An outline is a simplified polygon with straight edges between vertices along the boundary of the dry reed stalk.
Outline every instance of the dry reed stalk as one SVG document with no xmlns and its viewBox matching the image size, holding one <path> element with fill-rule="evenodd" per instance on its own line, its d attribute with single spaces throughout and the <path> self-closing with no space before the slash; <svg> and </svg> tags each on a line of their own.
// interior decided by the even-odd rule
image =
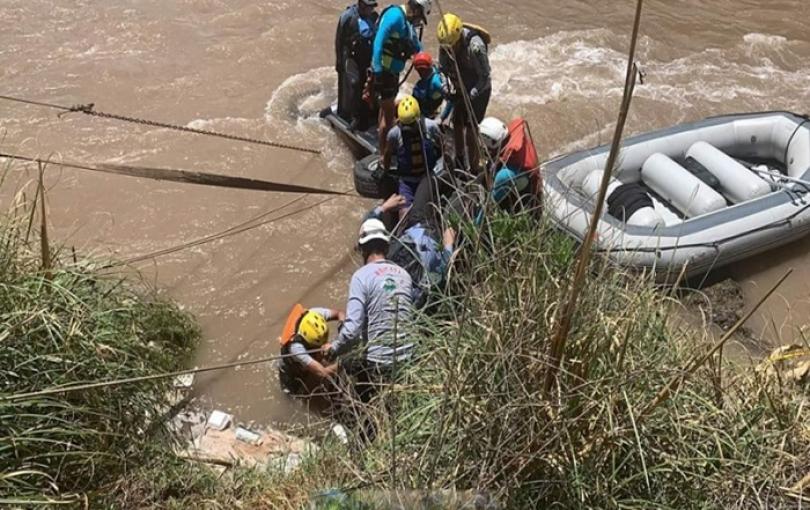
<svg viewBox="0 0 810 510">
<path fill-rule="evenodd" d="M 565 306 L 561 309 L 560 316 L 550 343 L 549 354 L 550 361 L 544 383 L 545 395 L 550 396 L 550 392 L 557 378 L 573 316 L 576 310 L 578 298 L 583 286 L 587 269 L 591 256 L 591 246 L 594 240 L 603 208 L 610 177 L 619 153 L 623 130 L 628 114 L 637 75 L 637 69 L 634 62 L 642 9 L 643 0 L 638 0 L 636 6 L 635 17 L 629 53 L 627 70 L 623 96 L 618 119 L 608 159 L 604 171 L 593 214 L 588 231 L 580 250 L 580 254 L 574 278 L 570 286 L 570 294 Z"/>
<path fill-rule="evenodd" d="M 39 175 L 38 178 L 38 193 L 40 197 L 41 216 L 40 233 L 41 256 L 42 262 L 42 268 L 45 272 L 45 276 L 47 280 L 52 280 L 52 261 L 47 229 L 46 200 L 44 182 L 44 166 L 42 162 L 38 162 Z"/>
</svg>

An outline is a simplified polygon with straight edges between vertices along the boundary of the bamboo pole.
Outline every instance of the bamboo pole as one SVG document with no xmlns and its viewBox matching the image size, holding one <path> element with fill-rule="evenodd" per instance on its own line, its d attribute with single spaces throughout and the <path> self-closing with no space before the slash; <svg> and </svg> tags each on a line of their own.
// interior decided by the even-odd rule
<svg viewBox="0 0 810 510">
<path fill-rule="evenodd" d="M 549 350 L 549 362 L 544 382 L 544 391 L 548 396 L 557 379 L 573 316 L 576 310 L 578 298 L 583 286 L 589 261 L 591 256 L 591 247 L 597 231 L 598 223 L 602 213 L 609 180 L 619 153 L 623 130 L 627 117 L 634 88 L 637 74 L 637 69 L 634 62 L 642 9 L 643 0 L 637 0 L 635 16 L 629 52 L 625 84 L 622 101 L 609 155 L 603 174 L 599 192 L 597 197 L 594 211 L 587 234 L 581 246 L 574 278 L 570 286 L 569 298 L 561 309 L 554 333 L 551 340 Z"/>
</svg>

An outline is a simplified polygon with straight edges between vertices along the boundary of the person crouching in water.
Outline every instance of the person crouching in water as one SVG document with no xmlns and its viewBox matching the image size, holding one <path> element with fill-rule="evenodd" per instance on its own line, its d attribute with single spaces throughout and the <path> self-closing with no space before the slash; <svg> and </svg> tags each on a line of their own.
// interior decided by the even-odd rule
<svg viewBox="0 0 810 510">
<path fill-rule="evenodd" d="M 396 156 L 396 172 L 399 178 L 398 194 L 404 197 L 404 206 L 400 210 L 400 218 L 412 204 L 416 191 L 423 178 L 433 172 L 437 164 L 441 159 L 441 131 L 439 125 L 436 121 L 422 117 L 419 104 L 415 98 L 409 95 L 404 97 L 397 106 L 398 122 L 388 133 L 386 149 L 383 154 L 382 167 L 382 172 L 386 174 L 391 168 L 392 159 Z"/>
<path fill-rule="evenodd" d="M 278 365 L 280 382 L 285 393 L 297 396 L 304 396 L 310 394 L 320 386 L 330 381 L 337 374 L 338 364 L 334 362 L 327 362 L 321 349 L 328 342 L 329 332 L 328 321 L 342 321 L 345 317 L 342 311 L 324 308 L 305 309 L 298 303 L 288 316 L 282 334 L 279 338 L 281 359 Z"/>
<path fill-rule="evenodd" d="M 362 355 L 342 363 L 348 373 L 355 375 L 357 379 L 357 393 L 362 402 L 367 403 L 375 393 L 379 383 L 393 380 L 395 368 L 412 357 L 414 345 L 409 336 L 412 307 L 412 280 L 404 269 L 386 259 L 386 255 L 389 249 L 390 237 L 383 223 L 377 219 L 368 219 L 362 223 L 357 246 L 363 258 L 364 265 L 353 274 L 351 278 L 346 313 L 346 319 L 336 339 L 324 347 L 327 359 L 335 359 L 339 356 L 347 356 L 349 352 L 363 344 Z"/>
</svg>

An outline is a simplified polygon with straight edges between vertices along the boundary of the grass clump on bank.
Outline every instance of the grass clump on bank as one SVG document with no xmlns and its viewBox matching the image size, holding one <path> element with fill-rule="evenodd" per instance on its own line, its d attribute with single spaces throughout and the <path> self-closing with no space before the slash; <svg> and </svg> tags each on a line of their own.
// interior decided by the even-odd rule
<svg viewBox="0 0 810 510">
<path fill-rule="evenodd" d="M 543 391 L 548 343 L 574 262 L 575 246 L 568 238 L 524 214 L 492 218 L 481 239 L 468 239 L 462 269 L 452 275 L 450 293 L 434 316 L 423 316 L 424 333 L 418 337 L 420 357 L 406 369 L 399 384 L 382 396 L 395 414 L 378 413 L 380 437 L 364 454 L 365 478 L 378 480 L 381 489 L 454 489 L 487 491 L 506 508 L 771 508 L 794 506 L 800 496 L 787 490 L 810 471 L 810 415 L 803 390 L 747 368 L 733 367 L 717 357 L 686 379 L 663 405 L 646 412 L 660 390 L 711 346 L 704 332 L 682 329 L 672 316 L 671 296 L 655 288 L 651 279 L 628 274 L 599 259 L 594 261 L 573 322 L 557 386 L 549 395 Z"/>
<path fill-rule="evenodd" d="M 15 222 L 0 224 L 0 397 L 74 384 L 141 376 L 181 369 L 200 333 L 193 319 L 174 305 L 155 298 L 149 291 L 122 279 L 101 277 L 90 266 L 74 263 L 42 272 L 37 253 L 31 252 Z M 48 501 L 93 500 L 102 496 L 106 486 L 138 464 L 162 432 L 158 416 L 168 408 L 167 392 L 172 380 L 159 380 L 140 384 L 115 386 L 0 403 L 0 502 L 23 504 Z"/>
</svg>

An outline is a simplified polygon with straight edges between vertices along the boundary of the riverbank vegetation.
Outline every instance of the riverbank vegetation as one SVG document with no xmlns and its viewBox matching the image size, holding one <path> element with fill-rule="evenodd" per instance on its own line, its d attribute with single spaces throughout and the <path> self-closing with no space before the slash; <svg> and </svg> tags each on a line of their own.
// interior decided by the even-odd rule
<svg viewBox="0 0 810 510">
<path fill-rule="evenodd" d="M 466 259 L 452 276 L 450 296 L 439 304 L 439 314 L 423 318 L 425 333 L 419 340 L 421 357 L 405 369 L 402 382 L 387 397 L 396 413 L 380 415 L 382 436 L 367 453 L 367 467 L 382 476 L 388 486 L 429 488 L 452 487 L 485 491 L 509 508 L 778 508 L 795 505 L 800 495 L 788 490 L 810 471 L 810 420 L 805 389 L 715 355 L 691 374 L 687 369 L 712 346 L 706 332 L 687 327 L 673 312 L 674 297 L 647 278 L 630 275 L 598 258 L 594 261 L 574 319 L 557 385 L 548 393 L 544 391 L 547 344 L 575 257 L 575 245 L 560 233 L 524 214 L 495 216 L 479 238 L 468 238 Z M 654 406 L 661 390 L 677 380 L 670 396 Z"/>
<path fill-rule="evenodd" d="M 175 458 L 162 419 L 167 408 L 168 380 L 0 402 L 0 501 L 19 505 L 55 501 L 123 508 L 299 508 L 311 503 L 323 508 L 375 508 L 363 494 L 458 490 L 497 502 L 499 508 L 779 508 L 795 506 L 803 497 L 798 483 L 810 470 L 810 420 L 806 388 L 748 367 L 737 367 L 718 354 L 692 372 L 685 370 L 711 346 L 706 333 L 674 319 L 672 291 L 657 288 L 649 278 L 631 275 L 595 257 L 573 321 L 556 385 L 546 392 L 547 346 L 576 256 L 575 243 L 530 213 L 497 213 L 480 230 L 461 224 L 466 240 L 453 265 L 447 291 L 419 321 L 417 357 L 365 412 L 372 418 L 377 438 L 369 444 L 350 431 L 348 446 L 329 437 L 294 471 L 229 469 L 222 476 L 201 464 Z M 94 264 L 56 255 L 51 268 L 44 271 L 37 243 L 25 242 L 28 221 L 7 219 L 0 230 L 0 393 L 9 396 L 73 383 L 123 378 L 181 368 L 200 333 L 192 318 L 128 278 L 101 276 Z M 658 405 L 651 405 L 673 380 L 675 390 Z"/>
<path fill-rule="evenodd" d="M 18 395 L 66 385 L 141 376 L 179 369 L 186 361 L 200 333 L 192 318 L 142 285 L 122 277 L 101 276 L 94 264 L 52 254 L 44 269 L 38 241 L 29 243 L 31 210 L 20 207 L 27 213 L 0 219 L 0 396 Z M 157 380 L 151 382 L 0 401 L 0 504 L 21 505 L 50 502 L 91 502 L 105 496 L 106 489 L 144 461 L 166 439 L 160 417 L 168 409 L 171 380 Z"/>
</svg>

